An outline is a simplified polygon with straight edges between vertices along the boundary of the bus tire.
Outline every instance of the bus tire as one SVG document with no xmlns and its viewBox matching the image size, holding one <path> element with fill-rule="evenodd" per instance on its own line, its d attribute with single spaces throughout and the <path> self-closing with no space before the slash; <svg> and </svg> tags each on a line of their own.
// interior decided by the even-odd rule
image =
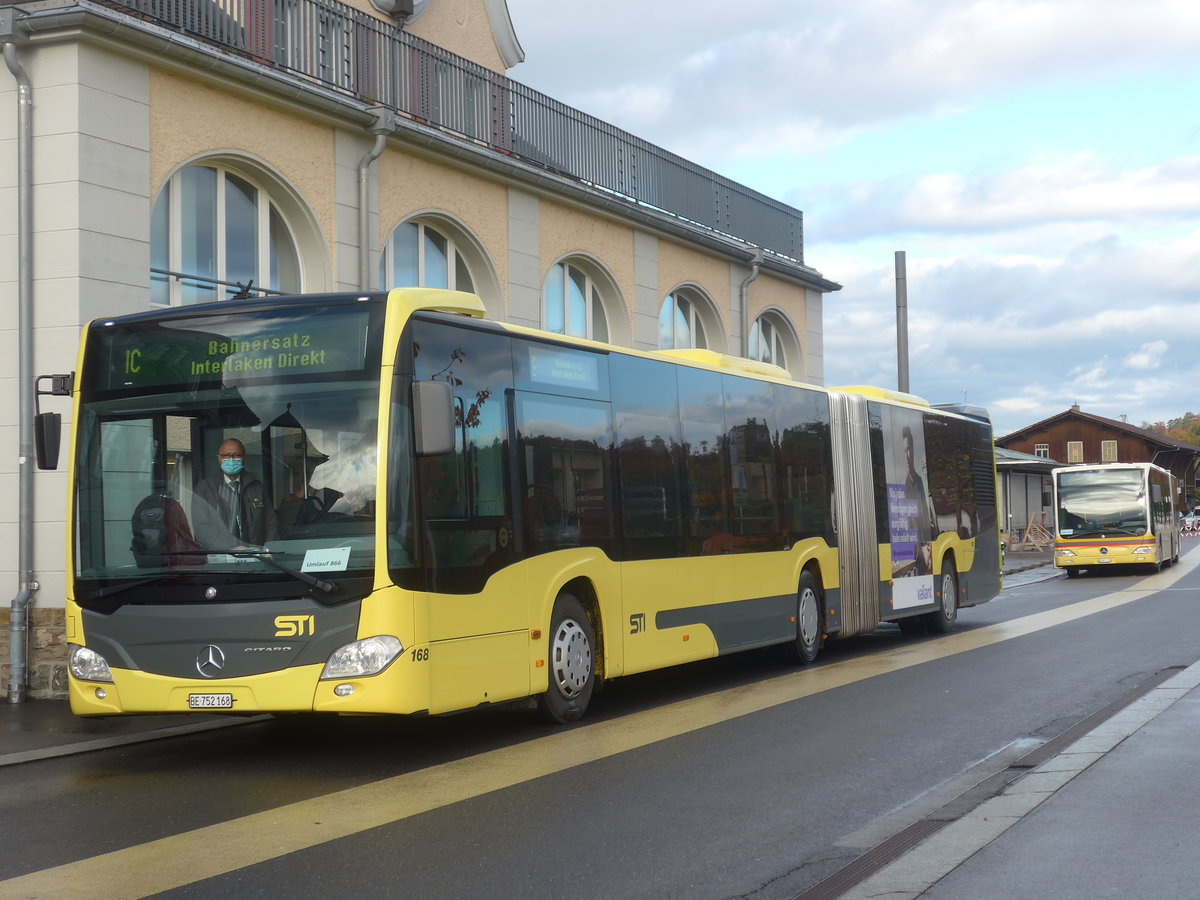
<svg viewBox="0 0 1200 900">
<path fill-rule="evenodd" d="M 1067 574 L 1068 578 L 1075 578 L 1079 577 L 1081 573 L 1080 569 L 1073 567 L 1066 567 L 1065 570 Z"/>
<path fill-rule="evenodd" d="M 549 685 L 547 691 L 538 697 L 538 708 L 541 715 L 552 723 L 563 724 L 576 721 L 584 715 L 595 688 L 594 632 L 589 618 L 583 606 L 576 597 L 568 593 L 561 593 L 555 601 L 548 636 L 548 667 Z"/>
<path fill-rule="evenodd" d="M 932 634 L 946 634 L 952 631 L 955 625 L 957 617 L 957 576 L 953 563 L 947 558 L 943 563 L 940 579 L 940 597 L 939 608 L 925 617 L 925 623 L 928 631 Z"/>
<path fill-rule="evenodd" d="M 804 665 L 814 663 L 823 645 L 824 633 L 823 600 L 817 580 L 811 572 L 806 570 L 801 575 L 797 593 L 797 610 L 796 633 L 792 654 L 794 661 Z"/>
</svg>

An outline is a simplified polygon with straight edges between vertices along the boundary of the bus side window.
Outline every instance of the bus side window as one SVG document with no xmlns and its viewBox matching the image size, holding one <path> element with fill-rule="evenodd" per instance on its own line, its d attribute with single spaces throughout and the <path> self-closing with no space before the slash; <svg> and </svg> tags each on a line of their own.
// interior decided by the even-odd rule
<svg viewBox="0 0 1200 900">
<path fill-rule="evenodd" d="M 733 532 L 737 539 L 731 546 L 735 553 L 782 549 L 784 535 L 779 523 L 776 456 L 772 438 L 775 427 L 774 395 L 771 384 L 725 374 L 723 384 L 727 442 L 732 491 Z"/>
<path fill-rule="evenodd" d="M 521 441 L 522 491 L 527 552 L 531 555 L 568 547 L 593 545 L 610 551 L 613 534 L 609 449 L 613 443 L 608 403 L 589 400 L 524 393 L 518 395 L 518 429 Z"/>
<path fill-rule="evenodd" d="M 610 368 L 619 479 L 622 542 L 621 555 L 623 559 L 673 558 L 684 555 L 683 525 L 682 456 L 675 367 L 667 363 L 630 357 L 610 357 Z"/>
<path fill-rule="evenodd" d="M 720 374 L 681 366 L 678 370 L 679 396 L 685 471 L 687 531 L 687 556 L 723 553 L 732 538 L 724 469 L 727 452 L 723 450 L 725 439 L 724 406 Z"/>
<path fill-rule="evenodd" d="M 832 488 L 828 402 L 824 395 L 818 392 L 789 386 L 775 385 L 779 449 L 779 484 L 782 528 L 791 542 L 814 536 L 822 537 L 832 544 Z"/>
</svg>

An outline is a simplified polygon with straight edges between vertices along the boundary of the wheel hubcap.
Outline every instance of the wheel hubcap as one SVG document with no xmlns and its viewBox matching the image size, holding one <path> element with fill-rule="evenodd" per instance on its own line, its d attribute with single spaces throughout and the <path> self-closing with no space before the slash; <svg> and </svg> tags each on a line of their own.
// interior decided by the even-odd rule
<svg viewBox="0 0 1200 900">
<path fill-rule="evenodd" d="M 811 590 L 806 590 L 801 593 L 799 608 L 799 629 L 802 642 L 807 646 L 815 645 L 817 638 L 819 619 L 815 593 Z"/>
<path fill-rule="evenodd" d="M 942 576 L 942 588 L 941 607 L 943 616 L 947 619 L 952 618 L 954 614 L 956 605 L 956 599 L 955 594 L 956 590 L 954 577 L 947 573 Z"/>
<path fill-rule="evenodd" d="M 553 638 L 551 647 L 552 669 L 555 683 L 560 693 L 567 699 L 571 699 L 579 695 L 589 679 L 592 665 L 592 653 L 587 634 L 577 622 L 571 619 L 565 619 L 560 625 Z"/>
</svg>

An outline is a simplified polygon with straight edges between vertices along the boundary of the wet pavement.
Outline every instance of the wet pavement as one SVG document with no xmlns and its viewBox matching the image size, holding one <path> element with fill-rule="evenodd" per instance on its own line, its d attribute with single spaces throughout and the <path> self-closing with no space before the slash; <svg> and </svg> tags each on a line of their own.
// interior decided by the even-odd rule
<svg viewBox="0 0 1200 900">
<path fill-rule="evenodd" d="M 941 828 L 885 867 L 840 895 L 848 900 L 927 898 L 946 900 L 965 898 L 1097 898 L 1101 897 L 1188 898 L 1200 895 L 1200 810 L 1191 787 L 1200 775 L 1200 751 L 1195 750 L 1200 728 L 1200 662 L 1172 676 L 971 811 Z M 199 720 L 186 715 L 96 719 L 75 718 L 65 701 L 29 701 L 22 704 L 0 703 L 0 767 L 240 724 L 246 717 L 216 716 Z M 1061 577 L 1049 552 L 1008 552 L 1005 561 L 1005 588 Z"/>
</svg>

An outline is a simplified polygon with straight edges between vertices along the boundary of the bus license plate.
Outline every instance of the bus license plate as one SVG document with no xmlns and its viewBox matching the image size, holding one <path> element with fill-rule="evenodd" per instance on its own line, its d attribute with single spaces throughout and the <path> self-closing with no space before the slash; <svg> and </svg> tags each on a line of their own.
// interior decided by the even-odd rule
<svg viewBox="0 0 1200 900">
<path fill-rule="evenodd" d="M 188 694 L 188 705 L 190 709 L 233 709 L 233 695 L 228 693 L 196 694 Z"/>
</svg>

